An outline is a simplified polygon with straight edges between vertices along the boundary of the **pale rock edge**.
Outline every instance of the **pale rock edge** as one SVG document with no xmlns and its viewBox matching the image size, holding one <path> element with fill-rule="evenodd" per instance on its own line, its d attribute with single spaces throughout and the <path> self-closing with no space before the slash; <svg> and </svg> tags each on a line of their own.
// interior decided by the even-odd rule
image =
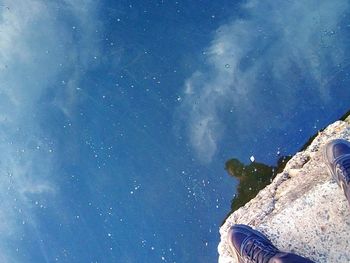
<svg viewBox="0 0 350 263">
<path fill-rule="evenodd" d="M 338 263 L 350 262 L 350 208 L 344 194 L 335 182 L 328 174 L 322 158 L 322 148 L 329 140 L 339 138 L 350 140 L 350 116 L 344 121 L 338 121 L 330 125 L 316 137 L 306 150 L 298 153 L 288 162 L 283 172 L 277 175 L 273 182 L 258 193 L 256 197 L 228 217 L 226 221 L 220 229 L 221 240 L 218 246 L 219 258 L 218 263 L 237 263 L 226 242 L 228 229 L 234 224 L 246 224 L 266 234 L 270 239 L 280 250 L 293 252 L 307 257 L 317 262 L 329 262 Z"/>
</svg>

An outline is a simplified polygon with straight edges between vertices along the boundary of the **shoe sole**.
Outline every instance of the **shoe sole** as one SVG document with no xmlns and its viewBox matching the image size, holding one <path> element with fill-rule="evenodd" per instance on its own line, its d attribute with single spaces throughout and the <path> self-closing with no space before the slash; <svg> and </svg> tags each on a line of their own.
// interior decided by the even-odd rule
<svg viewBox="0 0 350 263">
<path fill-rule="evenodd" d="M 332 169 L 330 164 L 329 163 L 326 152 L 326 151 L 325 147 L 323 150 L 323 161 L 325 164 L 328 171 L 328 172 L 336 182 L 346 196 L 346 194 L 345 187 L 343 182 L 339 180 L 338 176 L 333 172 L 333 169 Z"/>
<path fill-rule="evenodd" d="M 336 182 L 340 187 L 339 181 L 337 177 L 334 173 L 330 165 L 329 164 L 328 158 L 327 157 L 326 150 L 324 147 L 323 152 L 323 161 L 326 166 L 327 170 L 328 170 L 328 174 L 332 176 L 332 177 Z"/>
</svg>

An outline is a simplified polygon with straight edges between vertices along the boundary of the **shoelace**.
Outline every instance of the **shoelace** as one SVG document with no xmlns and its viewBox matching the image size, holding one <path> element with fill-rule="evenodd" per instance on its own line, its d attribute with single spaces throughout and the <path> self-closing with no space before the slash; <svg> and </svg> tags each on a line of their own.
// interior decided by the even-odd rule
<svg viewBox="0 0 350 263">
<path fill-rule="evenodd" d="M 350 156 L 345 156 L 347 157 L 341 158 L 338 162 L 338 166 L 341 171 L 341 173 L 347 184 L 350 182 Z"/>
<path fill-rule="evenodd" d="M 343 161 L 343 166 L 344 172 L 346 172 L 349 176 L 350 172 L 350 158 L 348 158 Z"/>
<path fill-rule="evenodd" d="M 255 240 L 251 241 L 251 244 L 247 243 L 245 250 L 247 256 L 250 261 L 258 263 L 266 263 L 272 257 L 277 253 L 277 251 L 274 247 L 267 245 L 263 244 L 258 241 Z"/>
</svg>

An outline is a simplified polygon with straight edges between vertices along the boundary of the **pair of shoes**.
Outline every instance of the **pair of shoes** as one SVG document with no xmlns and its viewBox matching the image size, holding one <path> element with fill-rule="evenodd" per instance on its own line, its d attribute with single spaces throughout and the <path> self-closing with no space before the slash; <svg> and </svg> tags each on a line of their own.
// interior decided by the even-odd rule
<svg viewBox="0 0 350 263">
<path fill-rule="evenodd" d="M 236 257 L 238 263 L 268 263 L 270 259 L 278 253 L 283 253 L 277 249 L 266 236 L 246 225 L 237 224 L 237 225 L 232 226 L 228 233 L 228 243 L 232 252 Z M 343 190 L 350 204 L 350 145 L 349 141 L 337 139 L 338 140 L 333 140 L 326 144 L 324 148 L 323 157 L 329 172 Z"/>
<path fill-rule="evenodd" d="M 337 139 L 333 140 L 326 144 L 323 154 L 324 161 L 327 167 L 328 171 L 333 177 L 337 183 L 342 189 L 350 205 L 350 144 L 347 140 Z"/>
</svg>

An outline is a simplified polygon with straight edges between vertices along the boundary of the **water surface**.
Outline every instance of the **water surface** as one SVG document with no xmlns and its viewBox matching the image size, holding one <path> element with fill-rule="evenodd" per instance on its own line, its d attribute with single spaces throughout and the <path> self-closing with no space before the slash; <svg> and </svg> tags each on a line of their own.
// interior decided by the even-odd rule
<svg viewBox="0 0 350 263">
<path fill-rule="evenodd" d="M 199 1 L 41 1 L 18 0 L 0 2 L 0 113 L 1 152 L 0 213 L 0 262 L 215 262 L 217 258 L 218 228 L 230 209 L 230 203 L 238 182 L 226 174 L 224 162 L 235 157 L 248 167 L 252 156 L 259 163 L 275 166 L 279 157 L 293 154 L 319 129 L 336 119 L 350 108 L 349 75 L 349 5 L 347 1 Z"/>
</svg>

